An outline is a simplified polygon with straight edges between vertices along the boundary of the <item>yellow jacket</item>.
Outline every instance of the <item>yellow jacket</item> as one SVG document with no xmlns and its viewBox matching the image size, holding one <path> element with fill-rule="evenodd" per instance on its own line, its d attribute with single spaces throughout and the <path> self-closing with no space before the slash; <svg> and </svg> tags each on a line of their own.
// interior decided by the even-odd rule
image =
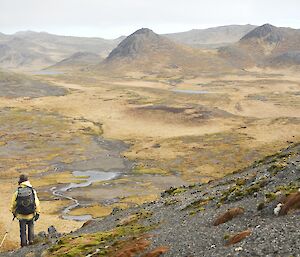
<svg viewBox="0 0 300 257">
<path fill-rule="evenodd" d="M 10 210 L 13 214 L 15 214 L 17 219 L 20 220 L 24 220 L 22 219 L 29 220 L 34 219 L 35 213 L 27 215 L 17 214 L 16 211 L 17 203 L 17 199 L 18 191 L 16 191 L 13 196 L 12 198 Z M 40 203 L 35 190 L 33 190 L 34 192 L 35 197 L 36 213 L 40 214 Z M 31 187 L 32 189 L 32 186 L 29 181 L 25 181 L 20 184 L 20 187 Z"/>
</svg>

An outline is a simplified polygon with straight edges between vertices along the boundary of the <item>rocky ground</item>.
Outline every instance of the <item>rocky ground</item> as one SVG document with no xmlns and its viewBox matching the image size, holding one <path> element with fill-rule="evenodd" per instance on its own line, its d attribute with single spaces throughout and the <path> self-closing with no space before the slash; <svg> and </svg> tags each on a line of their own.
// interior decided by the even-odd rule
<svg viewBox="0 0 300 257">
<path fill-rule="evenodd" d="M 110 216 L 103 219 L 89 221 L 80 230 L 56 239 L 57 234 L 47 235 L 45 239 L 39 238 L 39 242 L 35 245 L 12 252 L 0 254 L 0 256 L 131 256 L 223 256 L 266 256 L 295 257 L 300 256 L 299 210 L 292 208 L 287 215 L 274 215 L 274 209 L 278 203 L 284 201 L 285 196 L 297 195 L 300 183 L 300 144 L 295 144 L 286 149 L 255 163 L 243 171 L 239 171 L 222 179 L 205 184 L 196 184 L 169 189 L 162 193 L 159 200 L 126 210 L 115 209 Z M 225 222 L 217 225 L 216 220 Z M 299 197 L 295 206 L 299 204 Z M 227 214 L 230 208 L 231 215 Z"/>
</svg>

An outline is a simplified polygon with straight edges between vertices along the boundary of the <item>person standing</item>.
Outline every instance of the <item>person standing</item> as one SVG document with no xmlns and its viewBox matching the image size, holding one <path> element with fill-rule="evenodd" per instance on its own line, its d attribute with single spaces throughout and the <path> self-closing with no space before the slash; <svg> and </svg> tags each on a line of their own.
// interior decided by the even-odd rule
<svg viewBox="0 0 300 257">
<path fill-rule="evenodd" d="M 13 215 L 19 220 L 20 230 L 21 247 L 33 244 L 34 236 L 34 222 L 38 220 L 40 215 L 40 203 L 38 198 L 37 193 L 33 188 L 26 175 L 23 174 L 19 176 L 18 187 L 12 198 L 11 207 L 10 209 Z"/>
</svg>

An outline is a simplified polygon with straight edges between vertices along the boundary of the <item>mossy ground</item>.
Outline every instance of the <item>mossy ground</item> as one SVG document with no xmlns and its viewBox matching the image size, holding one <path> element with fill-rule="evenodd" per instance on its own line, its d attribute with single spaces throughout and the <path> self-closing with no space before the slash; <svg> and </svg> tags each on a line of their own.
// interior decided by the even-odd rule
<svg viewBox="0 0 300 257">
<path fill-rule="evenodd" d="M 118 225 L 114 228 L 110 230 L 89 234 L 84 234 L 76 236 L 67 236 L 60 239 L 57 244 L 51 247 L 47 252 L 46 256 L 55 256 L 59 257 L 66 256 L 72 257 L 79 256 L 85 256 L 89 254 L 96 254 L 96 256 L 109 256 L 114 253 L 121 248 L 124 242 L 128 242 L 139 237 L 143 237 L 144 234 L 154 229 L 157 226 L 151 225 L 146 226 L 141 224 L 142 221 L 150 217 L 151 217 L 152 213 L 143 210 L 121 220 Z M 144 249 L 137 250 L 141 252 L 151 244 L 149 242 Z"/>
</svg>

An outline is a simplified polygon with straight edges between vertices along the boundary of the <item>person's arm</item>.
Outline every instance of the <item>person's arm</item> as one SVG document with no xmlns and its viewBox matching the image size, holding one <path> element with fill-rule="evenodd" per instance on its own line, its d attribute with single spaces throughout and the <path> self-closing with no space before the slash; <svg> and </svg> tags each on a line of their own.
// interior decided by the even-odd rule
<svg viewBox="0 0 300 257">
<path fill-rule="evenodd" d="M 17 192 L 15 192 L 12 197 L 11 203 L 10 210 L 13 214 L 14 216 L 16 213 L 16 209 L 17 203 L 16 198 L 17 200 Z"/>
<path fill-rule="evenodd" d="M 36 211 L 37 214 L 40 214 L 41 211 L 40 206 L 40 202 L 37 195 L 37 192 L 34 190 L 35 199 Z"/>
</svg>

